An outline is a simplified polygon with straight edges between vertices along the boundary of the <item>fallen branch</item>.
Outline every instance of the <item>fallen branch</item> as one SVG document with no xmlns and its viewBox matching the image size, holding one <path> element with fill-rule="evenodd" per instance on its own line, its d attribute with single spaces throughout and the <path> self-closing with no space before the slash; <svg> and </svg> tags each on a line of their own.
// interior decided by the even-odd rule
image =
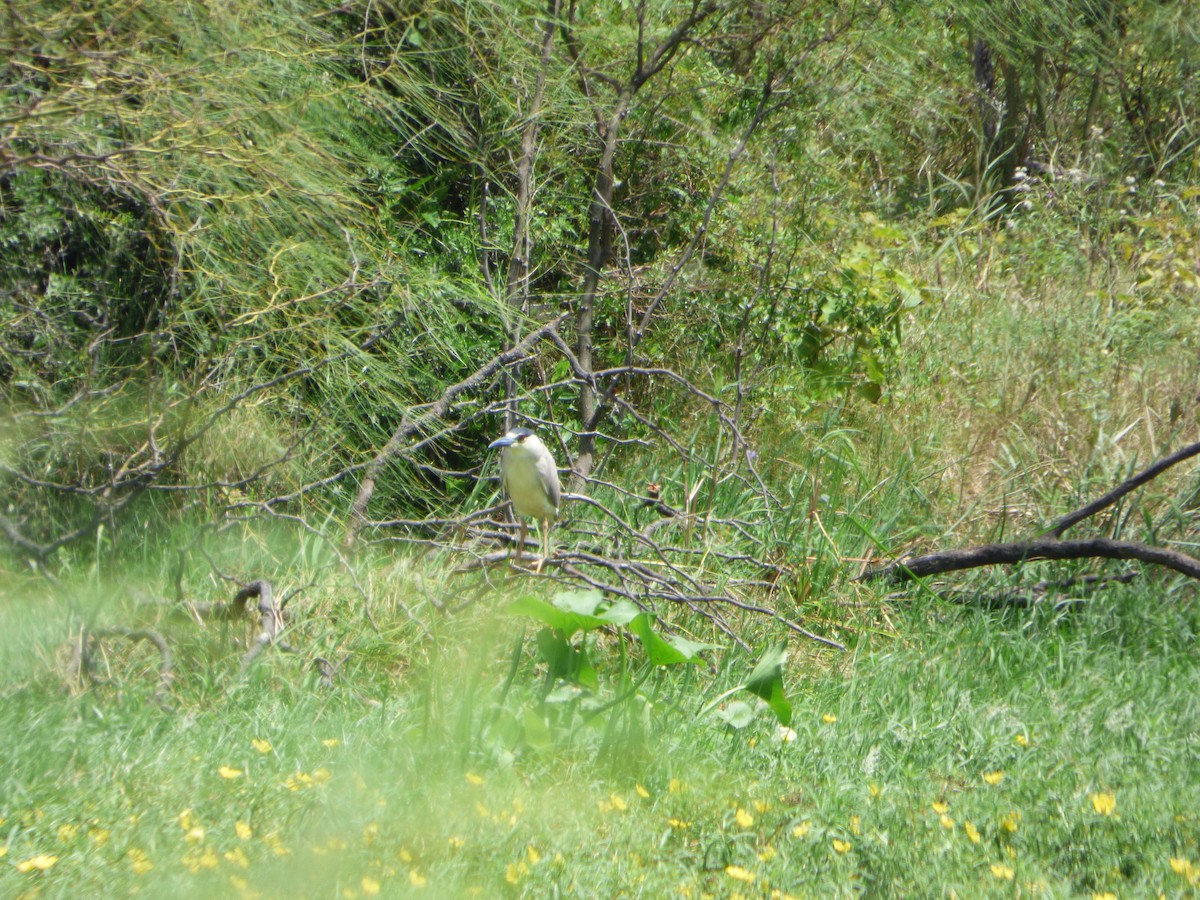
<svg viewBox="0 0 1200 900">
<path fill-rule="evenodd" d="M 1097 537 L 1088 539 L 1062 540 L 1061 535 L 1070 527 L 1113 505 L 1124 496 L 1180 462 L 1200 454 L 1200 441 L 1187 446 L 1141 471 L 1101 497 L 1076 510 L 1061 517 L 1037 537 L 1027 541 L 992 544 L 909 557 L 859 575 L 854 581 L 886 580 L 901 582 L 925 576 L 991 565 L 1018 564 L 1026 561 L 1095 558 L 1135 560 L 1168 568 L 1195 579 L 1200 579 L 1200 560 L 1177 551 L 1136 542 Z"/>
<path fill-rule="evenodd" d="M 101 629 L 84 629 L 80 637 L 73 663 L 78 675 L 94 686 L 100 683 L 94 660 L 94 649 L 104 638 L 121 637 L 133 642 L 145 641 L 154 645 L 160 653 L 159 682 L 155 692 L 155 699 L 162 704 L 168 692 L 173 674 L 173 653 L 165 638 L 158 632 L 152 629 L 132 629 L 121 627 L 110 627 Z"/>
<path fill-rule="evenodd" d="M 1200 453 L 1200 442 L 1196 442 L 1159 461 L 1121 484 L 1108 493 L 1083 507 L 1064 516 L 1054 522 L 1040 537 L 1051 536 L 1060 537 L 1068 528 L 1116 503 L 1119 499 L 1143 484 L 1153 479 L 1167 469 Z"/>
<path fill-rule="evenodd" d="M 1200 560 L 1176 551 L 1135 542 L 1098 538 L 1074 540 L 1060 540 L 1053 538 L 1038 538 L 1028 541 L 984 545 L 965 549 L 943 551 L 906 559 L 866 572 L 854 580 L 861 581 L 884 579 L 894 582 L 901 582 L 925 576 L 991 565 L 1020 563 L 1035 560 L 1059 560 L 1089 558 L 1101 558 L 1133 560 L 1164 566 L 1196 579 L 1200 579 Z"/>
<path fill-rule="evenodd" d="M 245 672 L 265 649 L 276 642 L 285 625 L 285 612 L 275 603 L 273 588 L 269 581 L 260 579 L 243 586 L 230 601 L 208 604 L 190 604 L 185 608 L 198 620 L 208 619 L 222 621 L 245 619 L 250 616 L 250 598 L 258 598 L 254 608 L 259 617 L 260 629 L 242 660 L 241 671 Z M 292 651 L 290 645 L 280 644 L 281 649 Z"/>
</svg>

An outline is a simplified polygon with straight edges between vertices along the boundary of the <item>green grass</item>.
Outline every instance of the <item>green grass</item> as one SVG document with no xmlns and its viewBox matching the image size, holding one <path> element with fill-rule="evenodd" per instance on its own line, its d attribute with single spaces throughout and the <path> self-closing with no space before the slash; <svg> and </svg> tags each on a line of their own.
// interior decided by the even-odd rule
<svg viewBox="0 0 1200 900">
<path fill-rule="evenodd" d="M 638 694 L 584 724 L 580 705 L 543 703 L 542 677 L 524 621 L 500 614 L 505 598 L 494 595 L 456 617 L 443 617 L 424 604 L 376 606 L 377 633 L 351 604 L 326 593 L 320 622 L 296 626 L 301 654 L 272 653 L 243 679 L 229 634 L 158 618 L 180 651 L 168 710 L 153 703 L 155 653 L 112 645 L 108 684 L 83 691 L 63 689 L 63 637 L 81 605 L 17 595 L 0 607 L 5 635 L 0 802 L 3 896 L 369 896 L 377 886 L 381 896 L 771 896 L 775 889 L 794 896 L 1180 895 L 1189 889 L 1170 859 L 1200 864 L 1200 800 L 1196 736 L 1200 728 L 1200 665 L 1193 651 L 1200 621 L 1191 587 L 1152 579 L 1110 590 L 1072 611 L 982 612 L 923 600 L 885 608 L 897 635 L 864 626 L 855 650 L 841 655 L 794 644 L 785 682 L 795 708 L 792 732 L 783 732 L 764 706 L 742 731 L 700 710 L 747 674 L 755 660 L 733 651 L 715 654 L 713 668 L 651 672 Z M 592 648 L 602 695 L 613 696 L 642 672 L 636 645 L 623 658 L 603 635 Z M 316 653 L 347 656 L 336 688 L 323 688 L 305 663 Z M 19 872 L 19 864 L 41 856 L 58 858 L 46 871 Z M 99 618 L 136 614 L 109 600 Z"/>
</svg>

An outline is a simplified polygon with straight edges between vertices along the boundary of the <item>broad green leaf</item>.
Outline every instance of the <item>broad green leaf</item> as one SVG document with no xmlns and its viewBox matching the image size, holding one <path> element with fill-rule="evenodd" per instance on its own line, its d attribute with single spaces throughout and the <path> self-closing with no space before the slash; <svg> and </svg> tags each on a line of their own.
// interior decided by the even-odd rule
<svg viewBox="0 0 1200 900">
<path fill-rule="evenodd" d="M 543 628 L 536 634 L 536 640 L 541 656 L 547 662 L 549 679 L 555 680 L 568 678 L 571 666 L 571 648 L 566 638 L 557 630 L 550 628 Z"/>
<path fill-rule="evenodd" d="M 628 627 L 640 640 L 652 665 L 671 665 L 690 661 L 689 657 L 680 650 L 668 643 L 653 629 L 651 617 L 643 613 L 637 616 L 629 622 Z"/>
<path fill-rule="evenodd" d="M 553 737 L 551 731 L 543 717 L 530 707 L 525 710 L 524 735 L 525 741 L 529 746 L 540 749 L 548 748 L 553 743 Z"/>
<path fill-rule="evenodd" d="M 539 598 L 531 596 L 524 596 L 513 602 L 508 609 L 509 614 L 527 616 L 535 619 L 569 637 L 579 631 L 594 630 L 607 624 L 605 620 L 592 615 L 568 611 L 552 605 Z"/>
<path fill-rule="evenodd" d="M 598 617 L 613 625 L 622 626 L 627 625 L 643 612 L 633 603 L 627 600 L 619 600 L 611 605 L 608 609 L 598 614 Z"/>
<path fill-rule="evenodd" d="M 782 641 L 767 651 L 756 666 L 745 684 L 744 688 L 767 702 L 781 724 L 790 725 L 793 710 L 784 692 L 783 681 L 783 666 L 786 659 L 786 641 Z"/>
<path fill-rule="evenodd" d="M 559 703 L 567 703 L 578 700 L 583 696 L 583 691 L 579 685 L 566 683 L 560 685 L 548 693 L 545 698 L 545 702 L 550 704 Z"/>
<path fill-rule="evenodd" d="M 743 701 L 732 701 L 722 709 L 717 710 L 717 715 L 731 727 L 740 730 L 750 725 L 755 716 L 753 708 L 747 703 Z"/>
<path fill-rule="evenodd" d="M 558 593 L 554 596 L 552 602 L 554 606 L 567 612 L 585 616 L 594 616 L 599 605 L 603 600 L 603 593 L 598 590 L 583 590 L 585 591 L 567 592 Z"/>
<path fill-rule="evenodd" d="M 670 644 L 682 653 L 691 661 L 699 661 L 697 658 L 702 651 L 719 649 L 719 645 L 697 642 L 675 635 L 677 636 L 671 636 L 666 639 Z"/>
<path fill-rule="evenodd" d="M 579 685 L 593 691 L 599 690 L 599 677 L 591 662 L 585 646 L 581 646 L 573 649 L 572 674 L 574 681 Z"/>
</svg>

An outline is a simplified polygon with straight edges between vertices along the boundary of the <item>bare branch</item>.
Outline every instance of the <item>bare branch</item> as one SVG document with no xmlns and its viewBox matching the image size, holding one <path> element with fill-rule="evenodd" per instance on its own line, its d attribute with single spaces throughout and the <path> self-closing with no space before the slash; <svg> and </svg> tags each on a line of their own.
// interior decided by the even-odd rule
<svg viewBox="0 0 1200 900">
<path fill-rule="evenodd" d="M 1103 496 L 1055 521 L 1041 536 L 1061 537 L 1068 528 L 1114 504 L 1122 497 L 1156 477 L 1167 469 L 1200 453 L 1200 441 L 1185 447 L 1149 467 L 1121 484 Z"/>
<path fill-rule="evenodd" d="M 867 572 L 855 579 L 859 581 L 882 579 L 899 582 L 930 575 L 1000 564 L 1010 565 L 1037 560 L 1059 560 L 1093 558 L 1136 560 L 1168 568 L 1193 578 L 1200 579 L 1200 560 L 1176 551 L 1139 543 L 1098 537 L 1078 540 L 1061 540 L 1054 538 L 1039 538 L 1027 541 L 984 545 L 965 549 L 951 550 L 905 559 Z"/>
</svg>

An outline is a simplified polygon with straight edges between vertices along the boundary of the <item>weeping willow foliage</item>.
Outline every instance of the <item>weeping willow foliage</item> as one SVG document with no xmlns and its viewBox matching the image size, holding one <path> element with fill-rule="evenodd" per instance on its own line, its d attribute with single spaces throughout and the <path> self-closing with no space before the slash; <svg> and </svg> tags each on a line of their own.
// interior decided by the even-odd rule
<svg viewBox="0 0 1200 900">
<path fill-rule="evenodd" d="M 444 86 L 462 82 L 468 12 L 355 3 L 330 12 L 305 3 L 203 4 L 117 0 L 89 5 L 23 4 L 4 35 L 2 114 L 9 127 L 0 146 L 0 278 L 0 377 L 13 417 L 6 432 L 8 457 L 15 466 L 40 469 L 42 480 L 96 486 L 139 441 L 180 439 L 238 392 L 281 378 L 279 388 L 262 388 L 231 414 L 219 452 L 207 439 L 182 461 L 179 480 L 236 480 L 304 437 L 306 449 L 275 468 L 274 491 L 350 463 L 373 448 L 412 403 L 426 400 L 499 346 L 494 306 L 467 265 L 456 269 L 410 247 L 429 244 L 429 183 L 449 161 L 459 170 L 471 165 L 458 121 L 463 98 Z M 459 34 L 457 41 L 419 37 L 438 30 Z"/>
<path fill-rule="evenodd" d="M 543 319 L 571 303 L 585 259 L 600 110 L 636 61 L 636 38 L 668 34 L 689 3 L 594 3 L 555 23 L 558 42 L 543 69 L 542 38 L 550 5 L 501 0 L 359 0 L 332 6 L 296 0 L 186 4 L 165 0 L 104 0 L 86 5 L 30 0 L 5 6 L 0 63 L 0 400 L 6 409 L 0 447 L 13 509 L 51 533 L 89 513 L 114 475 L 154 464 L 154 489 L 200 484 L 226 502 L 282 496 L 372 458 L 410 411 L 469 374 L 502 347 L 514 312 L 503 285 L 517 215 L 515 169 L 539 71 L 546 76 L 533 184 L 528 315 Z M 1113 172 L 1195 175 L 1197 27 L 1186 2 L 1004 4 L 846 4 L 779 2 L 722 6 L 629 109 L 616 159 L 616 257 L 596 307 L 598 361 L 624 363 L 630 326 L 664 282 L 674 279 L 638 352 L 711 384 L 786 367 L 834 375 L 877 398 L 903 309 L 920 302 L 921 286 L 893 260 L 906 233 L 878 219 L 927 206 L 943 213 L 979 152 L 978 102 L 968 52 L 972 39 L 986 40 L 1020 80 L 1037 153 L 1054 163 L 1105 153 Z M 467 492 L 485 420 L 430 446 L 424 475 L 399 465 L 381 481 L 377 504 L 401 511 L 453 505 Z M 768 73 L 786 71 L 767 118 L 726 183 L 721 168 L 757 106 Z M 302 495 L 344 510 L 351 478 Z M 529 398 L 562 419 L 573 398 L 564 388 Z M 501 387 L 495 382 L 449 415 L 462 418 Z M 679 267 L 718 190 L 703 242 Z M 667 398 L 657 414 L 687 414 Z"/>
</svg>

